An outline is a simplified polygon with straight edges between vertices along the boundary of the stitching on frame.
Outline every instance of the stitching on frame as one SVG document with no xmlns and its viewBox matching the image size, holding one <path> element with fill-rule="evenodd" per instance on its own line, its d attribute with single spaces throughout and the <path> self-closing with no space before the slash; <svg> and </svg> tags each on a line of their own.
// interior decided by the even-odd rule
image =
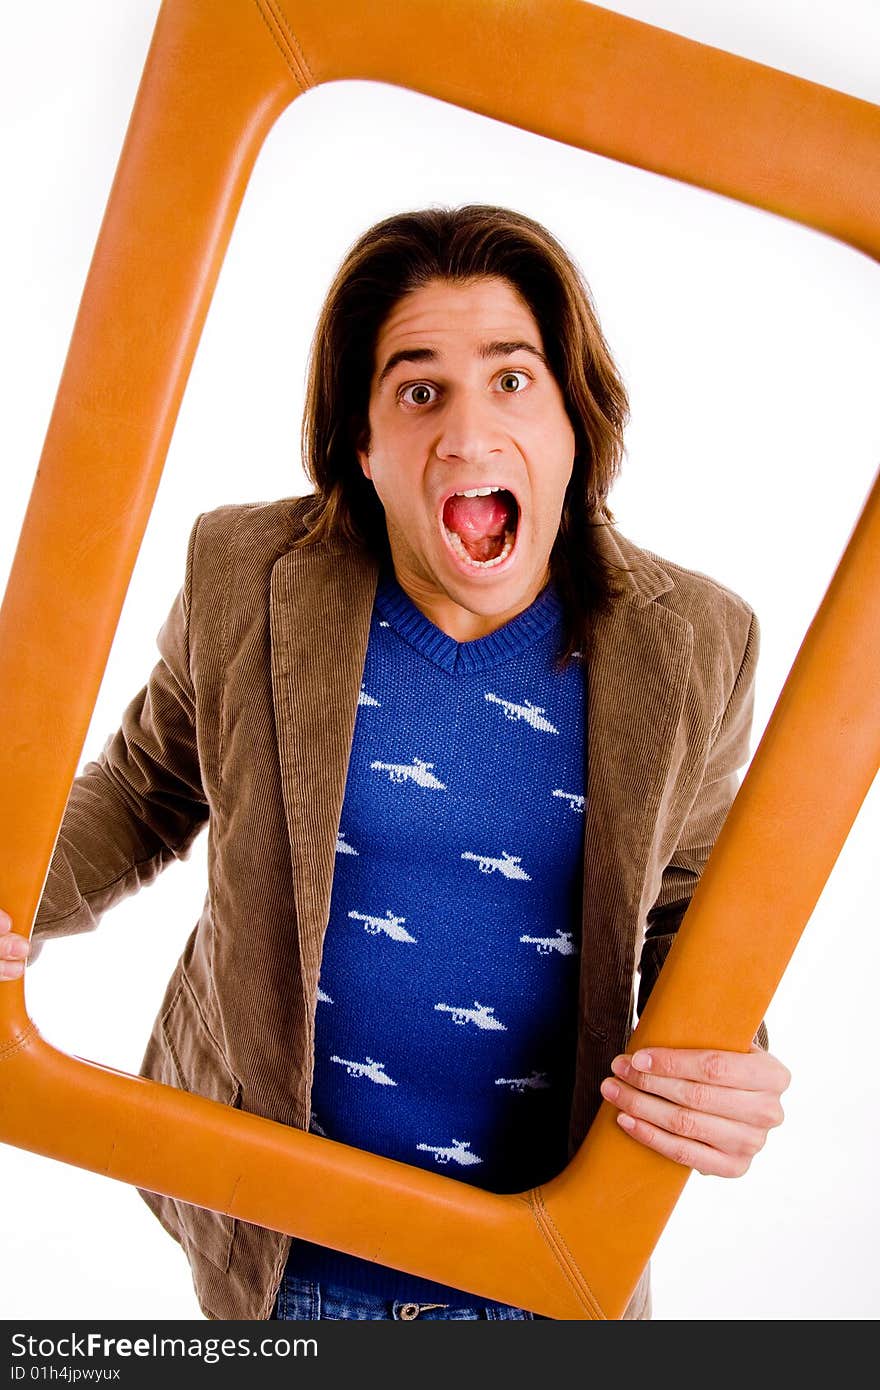
<svg viewBox="0 0 880 1390">
<path fill-rule="evenodd" d="M 307 85 L 314 86 L 318 84 L 308 65 L 303 49 L 297 37 L 278 0 L 263 0 L 267 5 L 271 5 L 274 11 L 277 11 L 276 21 L 283 30 L 291 46 L 295 53 L 298 64 L 304 71 L 308 80 Z"/>
<path fill-rule="evenodd" d="M 532 1190 L 529 1197 L 530 1205 L 538 1225 L 548 1244 L 551 1248 L 572 1288 L 585 1307 L 589 1309 L 595 1320 L 607 1320 L 598 1301 L 593 1294 L 571 1253 L 564 1239 L 549 1214 L 542 1198 L 541 1188 Z"/>
<path fill-rule="evenodd" d="M 273 0 L 256 0 L 258 11 L 298 85 L 302 91 L 317 85 L 306 60 L 302 49 L 292 28 L 278 5 L 273 4 Z"/>
<path fill-rule="evenodd" d="M 23 1032 L 0 1049 L 0 1061 L 5 1060 L 15 1053 L 21 1050 L 29 1044 L 33 1037 L 38 1036 L 38 1030 L 35 1023 L 30 1022 L 29 1025 Z"/>
</svg>

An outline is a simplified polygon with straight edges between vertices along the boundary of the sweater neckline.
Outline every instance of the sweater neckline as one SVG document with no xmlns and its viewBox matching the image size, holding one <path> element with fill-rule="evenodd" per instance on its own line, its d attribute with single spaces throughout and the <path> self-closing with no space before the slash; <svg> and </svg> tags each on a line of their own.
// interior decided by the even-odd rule
<svg viewBox="0 0 880 1390">
<path fill-rule="evenodd" d="M 484 669 L 514 657 L 561 624 L 562 604 L 552 578 L 527 608 L 491 633 L 465 642 L 459 642 L 441 630 L 420 610 L 402 587 L 389 564 L 381 569 L 376 592 L 376 607 L 401 638 L 428 660 L 449 671 L 464 672 Z"/>
</svg>

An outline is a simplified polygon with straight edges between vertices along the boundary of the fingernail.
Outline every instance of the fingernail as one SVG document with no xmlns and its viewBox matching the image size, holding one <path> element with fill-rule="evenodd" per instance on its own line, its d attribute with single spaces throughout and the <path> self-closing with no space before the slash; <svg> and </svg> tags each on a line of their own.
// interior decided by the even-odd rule
<svg viewBox="0 0 880 1390">
<path fill-rule="evenodd" d="M 644 1071 L 651 1071 L 653 1059 L 649 1053 L 640 1051 L 635 1054 L 632 1059 L 632 1064 L 637 1070 Z"/>
<path fill-rule="evenodd" d="M 602 1084 L 600 1088 L 602 1095 L 609 1100 L 616 1100 L 620 1094 L 620 1088 L 616 1082 L 610 1079 L 606 1079 Z"/>
<path fill-rule="evenodd" d="M 619 1125 L 624 1129 L 631 1132 L 635 1126 L 635 1120 L 630 1116 L 624 1113 L 619 1113 L 616 1118 Z"/>
<path fill-rule="evenodd" d="M 628 1059 L 624 1056 L 619 1056 L 614 1059 L 611 1064 L 611 1069 L 616 1076 L 625 1078 L 628 1074 L 630 1070 L 630 1064 Z"/>
<path fill-rule="evenodd" d="M 29 953 L 29 943 L 19 936 L 12 936 L 7 949 L 13 957 L 23 958 Z"/>
</svg>

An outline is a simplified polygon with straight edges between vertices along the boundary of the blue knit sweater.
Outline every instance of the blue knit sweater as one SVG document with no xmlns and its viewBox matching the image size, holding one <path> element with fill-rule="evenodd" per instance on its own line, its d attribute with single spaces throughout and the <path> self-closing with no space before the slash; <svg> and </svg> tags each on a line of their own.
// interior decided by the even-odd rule
<svg viewBox="0 0 880 1390">
<path fill-rule="evenodd" d="M 488 636 L 460 644 L 440 630 L 414 605 L 390 571 L 383 571 L 376 594 L 340 823 L 330 914 L 323 949 L 316 1016 L 312 1132 L 498 1192 L 520 1191 L 550 1178 L 565 1166 L 573 1074 L 580 945 L 585 784 L 584 671 L 576 661 L 560 672 L 553 665 L 562 634 L 560 601 L 552 583 L 520 614 Z M 288 1268 L 306 1276 L 400 1298 L 442 1301 L 445 1286 L 299 1240 L 292 1244 Z"/>
</svg>

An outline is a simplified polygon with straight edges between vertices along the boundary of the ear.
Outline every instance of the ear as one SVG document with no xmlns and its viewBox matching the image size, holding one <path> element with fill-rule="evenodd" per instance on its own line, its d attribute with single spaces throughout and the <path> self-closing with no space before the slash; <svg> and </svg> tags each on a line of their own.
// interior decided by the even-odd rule
<svg viewBox="0 0 880 1390">
<path fill-rule="evenodd" d="M 357 436 L 356 447 L 356 453 L 360 467 L 364 475 L 368 480 L 372 480 L 369 461 L 369 433 L 368 428 L 364 427 Z"/>
</svg>

